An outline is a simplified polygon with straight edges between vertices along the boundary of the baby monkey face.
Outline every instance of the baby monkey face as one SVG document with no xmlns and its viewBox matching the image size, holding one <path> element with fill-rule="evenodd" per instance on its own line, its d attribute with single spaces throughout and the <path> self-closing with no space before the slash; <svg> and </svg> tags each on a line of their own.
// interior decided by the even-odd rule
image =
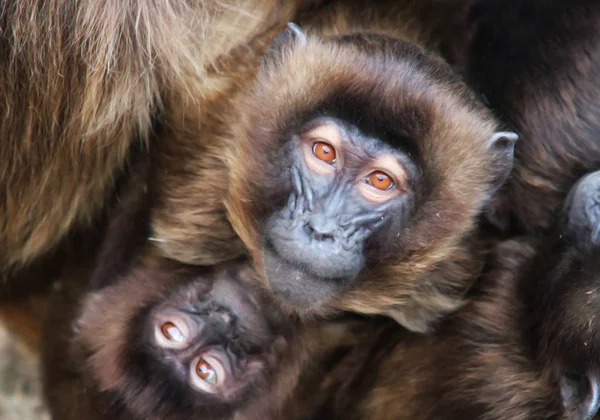
<svg viewBox="0 0 600 420">
<path fill-rule="evenodd" d="M 195 267 L 167 263 L 159 268 L 140 266 L 132 269 L 115 283 L 87 295 L 84 299 L 81 313 L 75 324 L 75 350 L 86 358 L 83 376 L 92 381 L 100 392 L 110 392 L 112 400 L 120 401 L 129 413 L 127 418 L 190 418 L 205 416 L 212 419 L 230 418 L 235 413 L 256 405 L 257 398 L 271 395 L 273 387 L 279 392 L 278 367 L 294 358 L 296 346 L 292 345 L 299 332 L 299 326 L 295 321 L 281 315 L 256 285 L 253 271 L 248 264 L 234 263 L 212 267 Z"/>
<path fill-rule="evenodd" d="M 148 337 L 158 362 L 167 366 L 178 379 L 188 384 L 191 389 L 226 401 L 234 399 L 266 373 L 275 357 L 274 353 L 276 345 L 284 345 L 285 340 L 278 334 L 278 322 L 265 309 L 269 307 L 256 290 L 240 283 L 239 276 L 245 274 L 228 270 L 215 276 L 208 289 L 205 276 L 185 285 L 152 309 L 149 316 Z"/>
</svg>

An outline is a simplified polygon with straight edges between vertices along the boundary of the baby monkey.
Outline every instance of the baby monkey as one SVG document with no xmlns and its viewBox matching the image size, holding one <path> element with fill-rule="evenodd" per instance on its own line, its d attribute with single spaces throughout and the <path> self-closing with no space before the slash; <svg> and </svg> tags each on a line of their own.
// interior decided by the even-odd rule
<svg viewBox="0 0 600 420">
<path fill-rule="evenodd" d="M 154 262 L 133 268 L 113 284 L 87 294 L 80 301 L 76 287 L 78 275 L 59 293 L 46 328 L 45 385 L 54 419 L 184 419 L 201 417 L 210 419 L 249 418 L 273 418 L 295 386 L 301 365 L 304 359 L 299 326 L 294 320 L 281 316 L 257 288 L 252 287 L 254 271 L 244 261 L 212 268 L 184 266 L 167 261 Z"/>
</svg>

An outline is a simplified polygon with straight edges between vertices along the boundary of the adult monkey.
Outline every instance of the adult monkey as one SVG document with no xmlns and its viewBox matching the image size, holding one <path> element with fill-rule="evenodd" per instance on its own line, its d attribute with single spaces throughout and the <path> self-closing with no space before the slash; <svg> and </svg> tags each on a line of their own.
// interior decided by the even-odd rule
<svg viewBox="0 0 600 420">
<path fill-rule="evenodd" d="M 598 197 L 600 174 L 596 172 L 581 181 L 569 198 L 563 214 L 567 220 L 557 233 L 549 227 L 560 217 L 561 198 L 567 197 L 570 186 L 581 172 L 600 166 L 598 103 L 598 74 L 600 70 L 600 56 L 598 51 L 600 4 L 596 1 L 578 1 L 570 3 L 531 1 L 502 2 L 482 1 L 475 16 L 478 27 L 470 61 L 471 75 L 491 103 L 519 129 L 524 139 L 517 144 L 518 164 L 505 192 L 510 201 L 499 200 L 497 209 L 510 215 L 508 228 L 541 234 L 542 240 L 511 241 L 501 245 L 491 269 L 471 303 L 446 322 L 435 338 L 423 339 L 392 328 L 361 355 L 345 364 L 348 369 L 340 373 L 341 390 L 321 408 L 330 414 L 374 418 L 432 418 L 473 418 L 496 419 L 514 418 L 589 419 L 598 417 L 598 358 L 597 291 L 600 275 L 598 264 Z M 357 404 L 350 403 L 344 395 L 352 395 Z M 504 29 L 521 28 L 509 34 Z M 364 390 L 364 399 L 356 396 Z"/>
<path fill-rule="evenodd" d="M 231 70 L 214 76 L 219 80 L 229 76 L 233 87 L 209 105 L 203 135 L 204 149 L 184 148 L 165 141 L 156 173 L 153 213 L 154 237 L 167 256 L 188 263 L 204 263 L 205 250 L 215 246 L 219 232 L 209 223 L 219 211 L 219 198 L 227 195 L 228 216 L 276 297 L 288 310 L 311 315 L 339 310 L 388 314 L 411 330 L 423 331 L 439 316 L 456 308 L 480 266 L 472 241 L 475 220 L 511 168 L 514 133 L 498 132 L 496 123 L 446 63 L 406 40 L 419 41 L 429 35 L 409 20 L 412 3 L 384 7 L 376 2 L 331 3 L 299 20 L 308 33 L 293 24 L 275 40 L 259 66 L 267 41 L 257 45 L 254 56 L 246 51 L 246 62 L 236 57 L 222 64 Z M 228 170 L 218 168 L 223 155 L 228 157 Z M 321 38 L 312 34 L 333 34 Z"/>
<path fill-rule="evenodd" d="M 0 5 L 0 133 L 3 143 L 0 152 L 2 167 L 0 171 L 0 279 L 51 251 L 77 227 L 86 228 L 96 220 L 114 189 L 115 180 L 126 165 L 131 149 L 147 149 L 153 118 L 160 116 L 169 122 L 174 137 L 189 133 L 189 127 L 183 127 L 170 105 L 174 101 L 182 101 L 201 111 L 203 100 L 221 87 L 205 84 L 207 68 L 217 57 L 274 25 L 286 23 L 301 9 L 311 5 L 312 1 L 237 1 L 179 0 L 167 2 L 97 2 L 57 0 L 49 1 L 26 0 L 17 2 L 4 0 Z"/>
</svg>

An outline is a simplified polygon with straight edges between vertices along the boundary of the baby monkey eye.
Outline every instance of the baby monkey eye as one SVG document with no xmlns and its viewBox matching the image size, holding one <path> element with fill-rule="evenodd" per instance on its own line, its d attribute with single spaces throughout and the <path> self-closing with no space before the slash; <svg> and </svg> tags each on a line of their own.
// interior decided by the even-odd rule
<svg viewBox="0 0 600 420">
<path fill-rule="evenodd" d="M 327 143 L 323 142 L 316 142 L 313 146 L 313 154 L 319 159 L 327 163 L 331 164 L 336 161 L 336 152 L 334 147 Z"/>
<path fill-rule="evenodd" d="M 169 340 L 176 342 L 181 343 L 185 342 L 186 338 L 178 328 L 171 322 L 165 322 L 161 327 L 161 331 L 164 337 Z"/>
<path fill-rule="evenodd" d="M 394 187 L 394 181 L 389 175 L 382 171 L 374 171 L 365 178 L 365 182 L 377 189 L 383 191 L 387 191 Z"/>
<path fill-rule="evenodd" d="M 196 366 L 196 375 L 209 384 L 214 385 L 217 383 L 217 375 L 214 368 L 207 362 L 203 359 L 200 359 Z"/>
</svg>

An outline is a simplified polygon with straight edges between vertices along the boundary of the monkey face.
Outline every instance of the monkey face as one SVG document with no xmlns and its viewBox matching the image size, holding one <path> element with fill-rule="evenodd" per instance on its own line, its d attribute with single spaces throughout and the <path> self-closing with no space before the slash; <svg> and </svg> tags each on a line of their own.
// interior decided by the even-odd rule
<svg viewBox="0 0 600 420">
<path fill-rule="evenodd" d="M 114 285 L 99 290 L 86 298 L 77 326 L 78 333 L 75 341 L 90 363 L 84 372 L 103 391 L 110 392 L 134 414 L 143 418 L 147 416 L 185 418 L 210 414 L 210 418 L 228 418 L 256 395 L 266 391 L 272 385 L 275 368 L 283 358 L 294 357 L 294 350 L 289 348 L 289 343 L 296 331 L 294 322 L 280 315 L 251 283 L 253 272 L 245 265 L 220 268 L 192 268 L 165 270 L 138 268 Z"/>
<path fill-rule="evenodd" d="M 256 84 L 240 106 L 242 120 L 235 134 L 236 152 L 228 159 L 231 178 L 227 208 L 232 225 L 251 253 L 267 285 L 283 307 L 307 316 L 341 310 L 391 315 L 411 330 L 425 330 L 428 316 L 438 310 L 422 309 L 422 302 L 437 302 L 448 311 L 460 303 L 441 298 L 437 287 L 446 290 L 456 288 L 460 297 L 473 278 L 468 274 L 474 259 L 466 256 L 465 245 L 476 220 L 495 189 L 502 184 L 511 168 L 516 133 L 495 132 L 496 122 L 445 63 L 411 43 L 378 35 L 362 34 L 326 39 L 307 36 L 292 24 L 274 42 L 266 57 Z M 466 260 L 463 266 L 447 269 L 439 285 L 426 276 L 451 260 L 456 267 Z M 419 289 L 437 297 L 416 296 Z"/>
<path fill-rule="evenodd" d="M 417 168 L 407 154 L 363 133 L 357 128 L 338 119 L 319 118 L 312 121 L 294 137 L 276 160 L 277 171 L 289 171 L 293 187 L 286 205 L 268 218 L 265 231 L 264 251 L 264 264 L 267 277 L 272 280 L 272 288 L 299 308 L 306 308 L 341 291 L 355 280 L 364 266 L 370 241 L 381 228 L 396 228 L 405 222 L 411 214 L 414 203 L 414 182 L 418 177 Z M 376 244 L 381 248 L 388 245 L 380 242 Z"/>
<path fill-rule="evenodd" d="M 159 363 L 164 363 L 180 381 L 187 384 L 191 390 L 197 391 L 199 395 L 208 395 L 226 401 L 233 400 L 255 383 L 268 368 L 266 354 L 272 350 L 274 334 L 268 322 L 268 314 L 262 315 L 261 303 L 251 292 L 246 294 L 231 272 L 218 274 L 209 293 L 198 293 L 198 286 L 193 282 L 153 308 L 148 318 L 149 322 L 147 338 Z"/>
</svg>

